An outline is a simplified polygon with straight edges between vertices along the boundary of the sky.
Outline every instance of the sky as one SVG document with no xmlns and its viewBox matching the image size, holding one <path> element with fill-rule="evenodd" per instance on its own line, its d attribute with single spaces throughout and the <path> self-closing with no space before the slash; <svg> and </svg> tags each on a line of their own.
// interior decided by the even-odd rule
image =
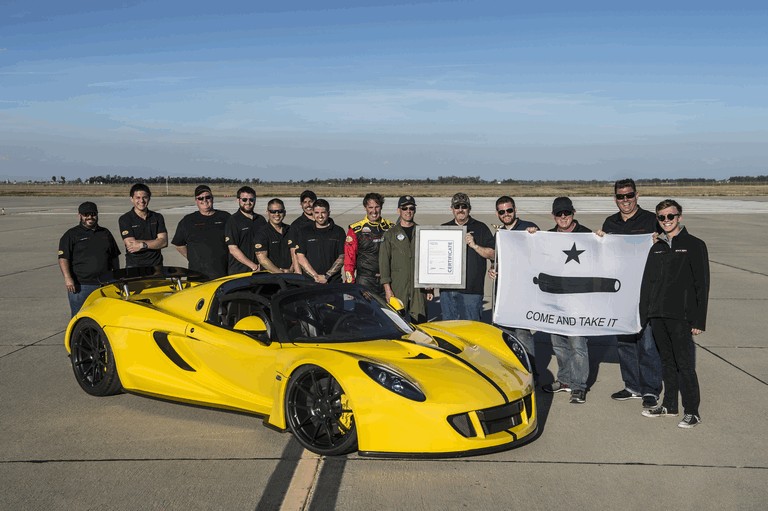
<svg viewBox="0 0 768 511">
<path fill-rule="evenodd" d="M 577 2 L 332 0 L 296 1 L 70 1 L 2 0 L 0 4 L 0 179 L 87 178 L 93 176 L 208 176 L 273 181 L 352 177 L 415 178 L 454 176 L 525 180 L 649 178 L 716 178 L 768 174 L 768 10 L 766 2 Z"/>
</svg>

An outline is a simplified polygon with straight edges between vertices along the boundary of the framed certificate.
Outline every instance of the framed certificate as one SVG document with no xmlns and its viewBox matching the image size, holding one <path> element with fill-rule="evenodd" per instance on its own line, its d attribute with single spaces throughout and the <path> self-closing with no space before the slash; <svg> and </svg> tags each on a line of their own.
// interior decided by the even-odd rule
<svg viewBox="0 0 768 511">
<path fill-rule="evenodd" d="M 416 226 L 415 233 L 416 246 L 415 251 L 415 288 L 423 288 L 460 289 L 466 287 L 466 245 L 465 240 L 466 226 Z"/>
</svg>

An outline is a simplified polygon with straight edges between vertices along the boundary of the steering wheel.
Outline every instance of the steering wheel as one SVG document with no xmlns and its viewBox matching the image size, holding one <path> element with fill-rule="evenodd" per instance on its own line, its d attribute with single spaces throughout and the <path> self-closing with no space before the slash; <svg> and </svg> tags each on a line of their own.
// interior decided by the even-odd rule
<svg viewBox="0 0 768 511">
<path fill-rule="evenodd" d="M 351 333 L 360 330 L 358 324 L 361 318 L 355 315 L 346 313 L 348 314 L 342 314 L 334 323 L 330 331 L 331 335 L 341 330 L 343 334 L 344 333 Z"/>
</svg>

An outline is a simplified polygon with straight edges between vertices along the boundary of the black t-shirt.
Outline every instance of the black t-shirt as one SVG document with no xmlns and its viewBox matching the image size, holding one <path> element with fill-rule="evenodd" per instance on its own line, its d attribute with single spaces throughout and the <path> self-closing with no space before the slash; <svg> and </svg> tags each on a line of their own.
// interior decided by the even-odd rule
<svg viewBox="0 0 768 511">
<path fill-rule="evenodd" d="M 180 220 L 171 243 L 176 246 L 187 246 L 188 269 L 203 273 L 212 279 L 227 275 L 228 257 L 229 252 L 224 240 L 225 234 L 225 226 L 230 214 L 225 211 L 215 210 L 213 215 L 208 216 L 202 215 L 199 211 L 187 215 Z"/>
<path fill-rule="evenodd" d="M 287 225 L 282 223 L 282 234 L 275 229 L 269 222 L 267 225 L 257 230 L 254 239 L 254 246 L 255 252 L 267 252 L 267 256 L 274 265 L 281 269 L 290 269 L 292 262 L 290 250 L 288 245 L 289 233 L 293 230 Z"/>
<path fill-rule="evenodd" d="M 256 231 L 265 226 L 267 222 L 264 217 L 256 213 L 253 214 L 253 218 L 249 218 L 239 210 L 231 215 L 227 221 L 225 228 L 225 242 L 228 246 L 233 245 L 237 246 L 244 254 L 249 259 L 255 263 L 256 261 L 254 246 L 255 236 Z M 228 257 L 228 271 L 230 275 L 240 273 L 252 271 L 249 267 L 239 262 L 230 254 Z"/>
<path fill-rule="evenodd" d="M 467 294 L 484 294 L 484 285 L 488 259 L 481 256 L 474 250 L 467 247 L 466 254 L 466 285 L 464 289 L 450 289 L 447 291 L 455 291 Z M 481 222 L 476 220 L 470 216 L 466 224 L 467 233 L 473 235 L 475 243 L 482 247 L 495 248 L 495 239 L 488 226 Z M 455 219 L 441 225 L 457 225 Z"/>
<path fill-rule="evenodd" d="M 71 271 L 73 278 L 80 284 L 99 284 L 98 276 L 118 268 L 117 259 L 121 253 L 110 231 L 98 225 L 93 229 L 89 229 L 80 224 L 65 232 L 61 238 L 59 244 L 58 258 L 70 260 Z"/>
<path fill-rule="evenodd" d="M 649 211 L 643 209 L 638 206 L 636 213 L 631 217 L 625 221 L 622 219 L 620 211 L 606 218 L 603 225 L 602 230 L 609 234 L 650 234 L 656 232 L 661 234 L 662 231 L 657 221 L 656 215 Z"/>
<path fill-rule="evenodd" d="M 119 218 L 118 223 L 122 239 L 131 237 L 137 240 L 152 240 L 156 239 L 159 233 L 167 233 L 167 229 L 162 215 L 158 213 L 148 210 L 146 220 L 141 218 L 133 208 Z M 141 267 L 162 266 L 163 262 L 162 254 L 160 249 L 145 249 L 135 253 L 126 252 L 125 257 L 127 267 Z"/>
<path fill-rule="evenodd" d="M 297 253 L 305 255 L 311 265 L 318 274 L 323 274 L 328 271 L 339 256 L 344 254 L 345 233 L 343 229 L 330 221 L 330 227 L 318 229 L 314 224 L 299 230 L 294 240 Z M 340 280 L 341 272 L 337 272 L 332 276 L 331 281 Z"/>
<path fill-rule="evenodd" d="M 312 217 L 308 217 L 303 213 L 291 223 L 290 226 L 296 232 L 301 229 L 305 227 L 314 225 L 314 220 Z"/>
<path fill-rule="evenodd" d="M 401 227 L 410 241 L 412 240 L 415 226 L 415 224 L 409 227 L 405 227 L 401 225 Z"/>
</svg>

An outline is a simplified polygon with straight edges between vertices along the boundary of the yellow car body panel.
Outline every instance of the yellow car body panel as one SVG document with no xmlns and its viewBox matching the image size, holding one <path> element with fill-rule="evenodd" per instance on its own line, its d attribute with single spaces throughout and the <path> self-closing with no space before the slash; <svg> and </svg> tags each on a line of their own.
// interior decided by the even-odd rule
<svg viewBox="0 0 768 511">
<path fill-rule="evenodd" d="M 108 337 L 122 388 L 131 391 L 183 402 L 244 411 L 264 416 L 264 422 L 277 429 L 286 430 L 286 390 L 296 369 L 309 365 L 322 367 L 341 383 L 354 416 L 358 446 L 361 454 L 451 456 L 498 450 L 534 437 L 537 427 L 533 377 L 505 343 L 501 331 L 489 325 L 462 320 L 422 324 L 400 339 L 320 343 L 262 342 L 242 332 L 211 323 L 216 290 L 224 283 L 247 277 L 240 275 L 201 284 L 191 283 L 181 292 L 159 283 L 126 293 L 114 284 L 94 292 L 68 326 L 64 346 L 70 351 L 73 329 L 85 317 L 96 322 Z M 361 369 L 361 362 L 389 368 L 406 377 L 425 395 L 423 402 L 410 399 L 383 387 Z M 515 405 L 521 409 L 516 425 L 486 434 L 482 418 L 495 408 Z M 461 434 L 449 420 L 450 416 L 462 416 L 468 433 Z M 436 338 L 454 351 L 442 348 Z"/>
</svg>

